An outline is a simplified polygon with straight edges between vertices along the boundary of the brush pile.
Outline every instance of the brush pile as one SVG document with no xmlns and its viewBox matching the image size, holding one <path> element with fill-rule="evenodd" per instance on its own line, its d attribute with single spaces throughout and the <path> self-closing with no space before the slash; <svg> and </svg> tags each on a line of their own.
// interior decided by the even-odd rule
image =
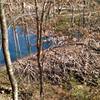
<svg viewBox="0 0 100 100">
<path fill-rule="evenodd" d="M 44 81 L 50 81 L 51 83 L 56 85 L 57 84 L 59 85 L 63 83 L 67 83 L 70 81 L 71 77 L 73 77 L 79 82 L 83 84 L 84 83 L 88 85 L 92 85 L 94 86 L 98 85 L 98 78 L 100 78 L 100 52 L 95 49 L 92 49 L 91 46 L 83 44 L 83 43 L 77 45 L 77 43 L 73 44 L 75 45 L 66 44 L 68 45 L 64 44 L 63 45 L 63 46 L 51 48 L 43 52 L 45 53 L 41 56 L 41 65 L 43 68 L 43 73 Z M 16 76 L 20 78 L 21 81 L 28 82 L 34 82 L 39 80 L 39 72 L 36 59 L 36 56 L 33 57 L 33 55 L 28 57 L 27 57 L 17 61 L 17 62 L 14 63 L 15 71 Z"/>
</svg>

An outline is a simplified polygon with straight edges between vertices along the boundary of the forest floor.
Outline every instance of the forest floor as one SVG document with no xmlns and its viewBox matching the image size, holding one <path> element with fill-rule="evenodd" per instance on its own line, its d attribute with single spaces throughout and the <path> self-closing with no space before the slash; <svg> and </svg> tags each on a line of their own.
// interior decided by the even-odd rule
<svg viewBox="0 0 100 100">
<path fill-rule="evenodd" d="M 71 82 L 73 89 L 72 88 L 69 92 L 66 88 L 68 87 L 64 85 L 53 85 L 47 82 L 48 83 L 44 83 L 44 100 L 100 100 L 100 84 L 97 86 L 96 87 L 92 86 L 87 86 L 83 84 L 81 84 L 78 82 L 74 80 L 71 80 Z M 39 85 L 38 83 L 28 84 L 24 84 L 23 82 L 23 85 L 20 85 L 19 88 L 22 92 L 23 91 L 20 97 L 22 98 L 18 100 L 40 100 L 39 97 Z M 5 73 L 7 72 L 0 72 L 0 86 L 2 86 L 6 88 L 10 88 L 10 86 L 9 82 L 7 78 L 7 75 Z M 0 100 L 11 100 L 11 93 L 0 93 Z"/>
</svg>

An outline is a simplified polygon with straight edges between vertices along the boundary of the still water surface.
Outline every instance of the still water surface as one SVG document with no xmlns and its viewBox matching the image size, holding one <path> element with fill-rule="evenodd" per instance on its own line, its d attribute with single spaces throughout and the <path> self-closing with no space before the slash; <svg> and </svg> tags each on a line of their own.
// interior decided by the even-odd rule
<svg viewBox="0 0 100 100">
<path fill-rule="evenodd" d="M 37 50 L 36 45 L 36 34 L 34 34 L 30 32 L 31 33 L 27 36 L 28 35 L 24 35 L 26 34 L 21 27 L 17 26 L 15 31 L 16 31 L 18 38 L 19 41 L 20 53 L 18 49 L 17 51 L 17 54 L 21 56 L 17 56 L 20 57 L 23 57 L 29 55 L 30 52 L 29 51 L 28 44 L 25 37 L 29 37 L 28 38 L 30 42 L 31 48 L 31 53 L 36 53 Z M 12 62 L 13 61 L 15 61 L 17 57 L 16 58 L 17 55 L 16 54 L 15 43 L 14 38 L 14 34 L 13 29 L 11 26 L 8 30 L 8 34 L 9 44 L 9 49 Z M 0 41 L 0 64 L 4 64 L 5 63 L 2 50 L 1 43 Z M 43 43 L 43 49 L 45 49 L 49 48 L 49 47 L 51 43 L 51 41 L 46 41 L 48 42 Z M 0 40 L 1 42 L 1 37 Z"/>
</svg>

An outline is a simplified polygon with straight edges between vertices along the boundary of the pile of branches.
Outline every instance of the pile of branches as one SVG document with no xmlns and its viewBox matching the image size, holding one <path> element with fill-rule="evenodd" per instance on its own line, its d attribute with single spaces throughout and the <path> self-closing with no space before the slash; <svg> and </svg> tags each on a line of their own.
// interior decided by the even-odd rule
<svg viewBox="0 0 100 100">
<path fill-rule="evenodd" d="M 100 58 L 99 54 L 93 53 L 95 52 L 88 47 L 89 46 L 83 45 L 66 45 L 64 46 L 63 46 L 55 48 L 51 48 L 45 51 L 44 55 L 41 59 L 41 65 L 43 68 L 43 75 L 44 81 L 49 81 L 53 84 L 58 85 L 56 84 L 61 85 L 59 84 L 65 83 L 69 84 L 71 77 L 73 77 L 79 82 L 83 84 L 91 85 L 96 86 L 98 85 L 98 80 L 100 77 Z M 38 81 L 39 81 L 39 71 L 37 66 L 36 57 L 35 55 L 33 58 L 33 54 L 32 56 L 19 60 L 18 61 L 14 63 L 15 73 L 15 74 L 20 80 L 20 82 L 25 82 L 32 83 Z M 17 67 L 18 66 L 20 67 Z"/>
</svg>

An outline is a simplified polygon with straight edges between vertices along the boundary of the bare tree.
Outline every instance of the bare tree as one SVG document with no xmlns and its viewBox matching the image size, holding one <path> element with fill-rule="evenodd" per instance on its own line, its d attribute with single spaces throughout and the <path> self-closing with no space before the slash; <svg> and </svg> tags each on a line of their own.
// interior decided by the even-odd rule
<svg viewBox="0 0 100 100">
<path fill-rule="evenodd" d="M 73 1 L 71 4 L 72 16 L 71 20 L 72 26 L 73 28 L 74 20 L 74 6 Z"/>
<path fill-rule="evenodd" d="M 40 13 L 38 9 L 38 2 L 39 1 L 35 0 L 35 8 L 36 18 L 36 22 L 37 36 L 37 61 L 39 70 L 40 78 L 40 99 L 43 99 L 43 66 L 41 66 L 41 57 L 42 43 L 42 36 L 43 28 L 44 16 L 45 10 L 45 6 L 47 2 L 47 0 L 44 0 L 43 2 L 42 9 L 40 17 L 39 18 L 39 13 Z"/>
<path fill-rule="evenodd" d="M 19 42 L 18 35 L 16 31 L 16 26 L 14 21 L 13 23 L 13 32 L 14 36 L 15 48 L 16 55 L 16 59 L 19 57 L 21 57 L 21 52 Z"/>
<path fill-rule="evenodd" d="M 40 40 L 40 33 L 39 26 L 39 22 L 38 9 L 37 2 L 38 4 L 37 0 L 35 0 L 35 8 L 36 16 L 36 20 L 37 26 L 36 24 L 37 32 L 37 60 L 38 66 L 40 73 L 40 97 L 42 97 L 43 89 L 43 87 L 42 82 L 43 84 L 42 79 L 42 70 L 40 62 L 40 56 L 41 46 L 40 48 L 41 44 L 39 38 Z"/>
<path fill-rule="evenodd" d="M 9 49 L 8 44 L 8 34 L 6 20 L 4 11 L 3 4 L 1 2 L 3 0 L 0 0 L 0 22 L 1 27 L 2 39 L 2 45 L 4 57 L 6 65 L 7 73 L 8 74 L 12 89 L 12 94 L 13 100 L 18 100 L 18 93 L 17 82 L 14 76 L 13 70 L 12 66 L 13 68 L 11 61 L 9 50 L 8 47 Z"/>
</svg>

